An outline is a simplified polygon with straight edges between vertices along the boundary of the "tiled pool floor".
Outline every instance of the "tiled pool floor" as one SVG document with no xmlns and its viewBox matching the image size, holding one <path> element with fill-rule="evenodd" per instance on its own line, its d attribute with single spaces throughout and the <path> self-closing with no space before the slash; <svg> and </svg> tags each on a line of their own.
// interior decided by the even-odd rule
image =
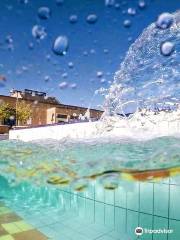
<svg viewBox="0 0 180 240">
<path fill-rule="evenodd" d="M 44 213 L 41 212 L 33 214 L 28 211 L 25 214 L 18 211 L 18 215 L 9 208 L 2 203 L 0 203 L 0 240 L 97 240 L 119 240 L 124 239 L 119 233 L 114 231 L 113 228 L 109 228 L 109 227 L 92 223 L 85 219 L 81 219 L 74 213 L 67 213 L 67 212 L 63 214 L 57 213 L 57 217 L 51 210 L 49 212 L 45 211 Z"/>
<path fill-rule="evenodd" d="M 19 216 L 13 212 L 7 207 L 2 203 L 0 203 L 0 240 L 46 240 L 49 238 L 36 229 L 31 225 L 25 221 Z"/>
</svg>

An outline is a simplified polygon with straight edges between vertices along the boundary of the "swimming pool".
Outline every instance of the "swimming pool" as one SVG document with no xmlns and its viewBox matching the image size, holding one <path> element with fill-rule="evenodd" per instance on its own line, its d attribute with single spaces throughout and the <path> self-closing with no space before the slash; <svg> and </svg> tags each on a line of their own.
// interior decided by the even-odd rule
<svg viewBox="0 0 180 240">
<path fill-rule="evenodd" d="M 141 239 L 179 239 L 180 235 L 180 210 L 179 206 L 180 184 L 180 177 L 163 180 L 159 182 L 133 182 L 121 181 L 120 186 L 115 190 L 106 190 L 95 182 L 90 185 L 87 190 L 79 193 L 72 190 L 68 187 L 61 189 L 44 186 L 45 187 L 38 187 L 27 183 L 23 183 L 15 187 L 9 187 L 6 181 L 1 178 L 1 186 L 0 194 L 3 202 L 13 211 L 34 227 L 51 239 L 57 240 L 62 239 L 66 240 L 71 239 L 122 239 L 135 239 L 137 238 L 134 232 L 137 226 L 149 229 L 173 229 L 173 234 L 146 234 L 142 235 Z"/>
</svg>

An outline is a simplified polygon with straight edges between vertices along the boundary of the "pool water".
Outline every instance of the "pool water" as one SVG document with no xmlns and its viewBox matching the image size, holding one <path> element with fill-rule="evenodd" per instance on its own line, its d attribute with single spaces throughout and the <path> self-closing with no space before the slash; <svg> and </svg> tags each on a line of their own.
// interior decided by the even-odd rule
<svg viewBox="0 0 180 240">
<path fill-rule="evenodd" d="M 6 205 L 20 216 L 27 222 L 46 235 L 50 239 L 58 240 L 81 239 L 86 240 L 90 239 L 109 240 L 121 239 L 126 240 L 138 239 L 134 232 L 137 226 L 149 229 L 172 229 L 174 233 L 164 234 L 143 234 L 139 239 L 165 239 L 178 240 L 180 237 L 180 209 L 179 205 L 180 187 L 180 177 L 168 178 L 158 182 L 145 182 L 121 181 L 119 187 L 114 190 L 106 190 L 95 181 L 91 182 L 88 188 L 82 192 L 75 192 L 68 186 L 59 188 L 50 186 L 38 187 L 28 183 L 22 183 L 14 187 L 10 186 L 4 178 L 0 179 L 1 186 L 0 193 L 1 199 Z"/>
<path fill-rule="evenodd" d="M 173 137 L 165 137 L 152 140 L 142 141 L 134 141 L 125 139 L 113 140 L 101 140 L 82 142 L 61 142 L 53 141 L 24 143 L 19 141 L 0 141 L 0 201 L 35 229 L 45 235 L 47 239 L 56 240 L 112 240 L 157 239 L 176 240 L 180 239 L 180 209 L 179 205 L 180 193 L 180 178 L 179 174 L 180 168 L 180 139 Z M 136 235 L 134 230 L 138 227 L 142 227 L 144 232 L 140 237 Z M 152 230 L 157 230 L 161 233 L 152 233 Z"/>
</svg>

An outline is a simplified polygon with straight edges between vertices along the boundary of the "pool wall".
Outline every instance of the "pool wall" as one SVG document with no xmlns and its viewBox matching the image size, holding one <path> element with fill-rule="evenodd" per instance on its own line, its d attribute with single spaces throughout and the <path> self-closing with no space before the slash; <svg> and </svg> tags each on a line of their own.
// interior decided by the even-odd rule
<svg viewBox="0 0 180 240">
<path fill-rule="evenodd" d="M 137 122 L 131 122 L 130 126 L 124 118 L 121 121 L 113 123 L 114 122 L 105 122 L 101 121 L 91 122 L 84 122 L 71 124 L 42 126 L 22 129 L 17 129 L 9 131 L 9 139 L 12 139 L 26 141 L 40 140 L 49 139 L 59 140 L 64 139 L 83 139 L 90 138 L 92 139 L 96 137 L 111 137 L 109 138 L 118 137 L 132 138 L 143 139 L 148 139 L 156 137 L 166 136 L 173 135 L 180 135 L 180 122 L 178 121 L 171 122 L 165 121 L 151 123 L 149 122 L 144 125 L 137 125 Z"/>
</svg>

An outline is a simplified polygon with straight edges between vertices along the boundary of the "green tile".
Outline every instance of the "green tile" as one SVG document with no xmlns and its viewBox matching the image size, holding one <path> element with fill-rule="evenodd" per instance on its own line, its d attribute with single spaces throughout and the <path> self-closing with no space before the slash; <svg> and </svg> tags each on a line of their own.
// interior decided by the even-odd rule
<svg viewBox="0 0 180 240">
<path fill-rule="evenodd" d="M 10 235 L 7 235 L 0 237 L 0 240 L 14 240 L 14 238 Z"/>
<path fill-rule="evenodd" d="M 14 222 L 14 223 L 17 227 L 23 231 L 27 231 L 33 229 L 33 226 L 29 224 L 28 224 L 24 221 L 17 221 L 19 222 Z"/>
<path fill-rule="evenodd" d="M 5 207 L 0 207 L 0 215 L 2 215 L 12 212 L 9 208 Z"/>
<path fill-rule="evenodd" d="M 2 227 L 10 234 L 12 234 L 22 232 L 22 230 L 21 230 L 13 223 L 8 223 L 6 224 L 2 224 Z"/>
</svg>

